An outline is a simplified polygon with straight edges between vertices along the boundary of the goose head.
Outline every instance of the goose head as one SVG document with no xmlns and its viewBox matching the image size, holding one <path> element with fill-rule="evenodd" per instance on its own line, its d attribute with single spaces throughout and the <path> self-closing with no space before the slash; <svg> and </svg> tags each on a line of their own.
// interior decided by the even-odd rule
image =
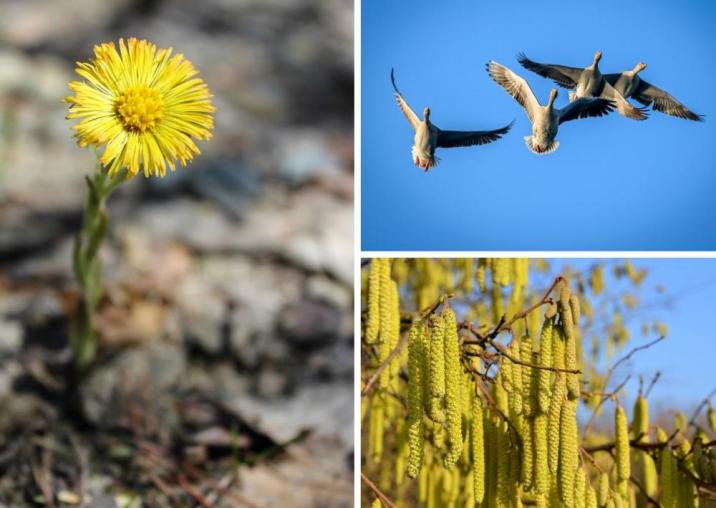
<svg viewBox="0 0 716 508">
<path fill-rule="evenodd" d="M 592 67 L 596 67 L 601 59 L 602 57 L 602 52 L 603 51 L 599 50 L 595 53 L 593 62 Z"/>
<path fill-rule="evenodd" d="M 646 63 L 642 62 L 638 62 L 640 63 L 637 63 L 632 72 L 635 75 L 643 70 L 647 67 Z"/>
<path fill-rule="evenodd" d="M 552 88 L 554 89 L 551 89 L 548 102 L 547 107 L 551 109 L 553 106 L 553 104 L 558 95 L 558 91 L 556 88 Z"/>
<path fill-rule="evenodd" d="M 423 111 L 424 120 L 427 121 L 429 120 L 430 113 L 430 109 L 429 107 L 425 107 Z"/>
</svg>

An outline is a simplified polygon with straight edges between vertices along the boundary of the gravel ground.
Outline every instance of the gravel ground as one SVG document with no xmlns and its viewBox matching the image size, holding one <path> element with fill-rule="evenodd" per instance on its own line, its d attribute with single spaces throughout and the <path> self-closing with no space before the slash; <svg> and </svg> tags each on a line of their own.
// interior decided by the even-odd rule
<svg viewBox="0 0 716 508">
<path fill-rule="evenodd" d="M 0 224 L 0 452 L 0 506 L 353 506 L 353 377 L 353 6 L 351 0 L 52 0 L 4 0 L 0 5 Z M 77 381 L 68 364 L 67 323 L 79 295 L 69 266 L 72 240 L 80 225 L 85 175 L 93 171 L 93 153 L 74 144 L 64 103 L 75 61 L 89 59 L 94 44 L 132 36 L 150 39 L 161 47 L 171 47 L 191 59 L 212 91 L 217 109 L 214 139 L 199 145 L 202 153 L 191 166 L 161 180 L 138 178 L 122 186 L 110 200 L 111 227 L 101 254 L 106 280 L 98 317 L 101 353 L 88 378 Z"/>
</svg>

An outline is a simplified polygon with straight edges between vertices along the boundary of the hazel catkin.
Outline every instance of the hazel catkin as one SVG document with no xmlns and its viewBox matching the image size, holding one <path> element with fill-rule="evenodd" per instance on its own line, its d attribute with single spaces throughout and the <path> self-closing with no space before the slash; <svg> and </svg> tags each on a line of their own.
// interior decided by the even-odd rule
<svg viewBox="0 0 716 508">
<path fill-rule="evenodd" d="M 574 485 L 574 508 L 586 508 L 586 476 L 584 471 L 582 468 L 578 468 L 576 474 Z"/>
<path fill-rule="evenodd" d="M 560 435 L 559 452 L 559 467 L 560 497 L 566 506 L 574 506 L 574 491 L 575 477 L 579 459 L 578 454 L 578 432 L 576 416 L 577 405 L 577 401 L 573 400 L 568 400 L 563 403 L 560 415 L 561 416 L 559 429 Z"/>
<path fill-rule="evenodd" d="M 481 398 L 476 396 L 473 400 L 471 426 L 470 432 L 472 460 L 472 474 L 474 497 L 476 503 L 482 503 L 485 492 L 485 456 L 483 426 L 483 410 Z"/>
<path fill-rule="evenodd" d="M 547 413 L 537 413 L 532 421 L 533 433 L 532 431 L 533 441 L 534 458 L 533 467 L 534 480 L 533 482 L 535 489 L 538 494 L 547 494 L 549 487 L 548 443 L 547 424 Z"/>
<path fill-rule="evenodd" d="M 428 412 L 431 419 L 436 422 L 443 422 L 445 419 L 445 414 L 443 408 L 443 403 L 445 395 L 444 334 L 444 319 L 440 316 L 434 316 L 430 328 L 430 373 L 429 377 L 430 395 L 430 401 Z"/>
<path fill-rule="evenodd" d="M 365 340 L 366 344 L 372 344 L 376 342 L 379 333 L 380 315 L 380 286 L 381 274 L 383 267 L 383 259 L 379 258 L 375 258 L 371 260 L 368 282 L 368 289 L 366 325 Z"/>
<path fill-rule="evenodd" d="M 628 481 L 631 475 L 630 468 L 630 448 L 629 439 L 627 418 L 623 408 L 620 404 L 616 406 L 615 413 L 615 458 L 617 470 L 617 478 L 618 482 Z"/>
<path fill-rule="evenodd" d="M 598 505 L 601 507 L 606 506 L 610 495 L 609 477 L 607 473 L 602 472 L 599 477 L 598 483 L 597 496 Z"/>
<path fill-rule="evenodd" d="M 558 373 L 555 377 L 555 383 L 554 383 L 548 416 L 548 465 L 551 472 L 556 475 L 558 471 L 560 446 L 560 431 L 561 411 L 563 406 L 566 389 L 562 374 Z"/>
<path fill-rule="evenodd" d="M 458 461 L 462 452 L 463 440 L 461 423 L 462 395 L 460 390 L 462 385 L 460 359 L 456 317 L 452 309 L 448 308 L 444 314 L 444 359 L 445 381 L 445 398 L 448 440 L 448 452 L 444 460 L 444 466 L 449 469 Z"/>
<path fill-rule="evenodd" d="M 408 388 L 408 417 L 407 421 L 408 431 L 409 457 L 407 467 L 407 473 L 410 478 L 416 478 L 420 472 L 423 463 L 424 443 L 423 402 L 423 385 L 424 381 L 423 362 L 423 348 L 425 329 L 423 321 L 419 320 L 414 322 L 409 332 L 408 347 L 408 373 L 409 377 Z"/>
<path fill-rule="evenodd" d="M 633 412 L 632 431 L 633 438 L 639 440 L 639 442 L 645 442 L 648 436 L 647 436 L 649 425 L 648 402 L 642 395 L 639 395 L 635 401 Z"/>
<path fill-rule="evenodd" d="M 539 363 L 542 367 L 552 368 L 552 353 L 553 319 L 546 318 L 543 324 L 540 336 Z M 538 411 L 545 413 L 549 410 L 549 406 L 551 397 L 551 383 L 552 371 L 546 369 L 539 369 L 537 393 L 538 399 Z"/>
</svg>

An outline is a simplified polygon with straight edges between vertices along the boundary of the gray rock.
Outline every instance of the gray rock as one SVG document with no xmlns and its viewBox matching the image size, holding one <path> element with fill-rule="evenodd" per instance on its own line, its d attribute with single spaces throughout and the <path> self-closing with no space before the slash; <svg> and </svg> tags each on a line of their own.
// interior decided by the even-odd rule
<svg viewBox="0 0 716 508">
<path fill-rule="evenodd" d="M 5 355 L 14 355 L 18 353 L 22 345 L 24 333 L 21 323 L 17 321 L 3 320 L 0 316 L 0 356 Z M 0 370 L 0 386 L 2 383 L 2 375 Z M 3 391 L 0 387 L 0 393 Z"/>
<path fill-rule="evenodd" d="M 172 343 L 153 343 L 124 351 L 104 365 L 99 365 L 82 384 L 80 391 L 83 411 L 90 422 L 102 428 L 121 427 L 129 427 L 132 409 L 141 408 L 141 413 L 148 431 L 154 431 L 166 439 L 177 423 L 173 392 L 181 388 L 187 368 L 186 358 L 183 349 Z"/>
</svg>

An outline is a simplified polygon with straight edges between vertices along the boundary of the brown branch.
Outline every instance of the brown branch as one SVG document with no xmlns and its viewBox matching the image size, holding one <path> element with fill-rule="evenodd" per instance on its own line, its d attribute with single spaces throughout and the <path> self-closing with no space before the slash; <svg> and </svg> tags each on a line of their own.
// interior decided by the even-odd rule
<svg viewBox="0 0 716 508">
<path fill-rule="evenodd" d="M 369 378 L 361 392 L 361 398 L 367 395 L 373 388 L 381 374 L 388 366 L 393 359 L 399 354 L 402 349 L 408 343 L 409 334 L 405 334 L 388 356 L 378 367 Z"/>
<path fill-rule="evenodd" d="M 709 404 L 710 400 L 716 393 L 716 387 L 706 396 L 695 410 L 688 423 L 686 427 L 691 426 L 697 427 L 695 422 L 699 414 L 705 406 Z"/>
<path fill-rule="evenodd" d="M 657 508 L 661 508 L 660 503 L 650 496 L 643 485 L 632 475 L 629 479 L 639 490 L 649 503 L 653 505 Z"/>
<path fill-rule="evenodd" d="M 535 364 L 528 362 L 524 362 L 520 360 L 515 358 L 505 351 L 503 345 L 493 343 L 491 340 L 490 342 L 495 348 L 499 355 L 503 356 L 507 358 L 514 363 L 526 366 L 537 369 L 549 370 L 549 371 L 570 373 L 575 374 L 581 374 L 582 371 L 578 369 L 564 369 L 555 367 L 551 367 Z"/>
<path fill-rule="evenodd" d="M 372 482 L 361 470 L 361 478 L 376 495 L 381 501 L 384 504 L 389 508 L 396 508 L 394 503 L 380 490 L 374 482 Z"/>
<path fill-rule="evenodd" d="M 604 388 L 606 389 L 613 373 L 618 366 L 626 361 L 639 351 L 649 348 L 652 346 L 665 339 L 665 335 L 658 338 L 648 343 L 636 347 L 612 365 L 607 372 L 604 383 Z M 585 428 L 584 436 L 586 436 L 590 430 L 597 415 L 607 397 L 602 397 L 592 413 Z"/>
</svg>

